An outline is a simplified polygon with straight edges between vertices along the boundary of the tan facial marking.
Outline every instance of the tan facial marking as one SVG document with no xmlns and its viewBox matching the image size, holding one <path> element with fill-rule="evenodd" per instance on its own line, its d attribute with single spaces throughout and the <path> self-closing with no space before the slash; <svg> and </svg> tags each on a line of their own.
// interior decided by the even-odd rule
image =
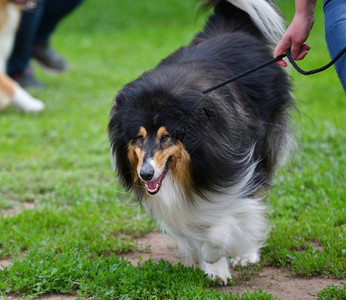
<svg viewBox="0 0 346 300">
<path fill-rule="evenodd" d="M 132 167 L 132 175 L 134 179 L 135 182 L 140 181 L 138 176 L 138 172 L 142 166 L 143 160 L 145 153 L 144 149 L 141 148 L 136 145 L 134 140 L 131 140 L 129 144 L 128 158 Z M 141 137 L 145 140 L 147 136 L 147 132 L 145 128 L 144 127 L 140 127 L 137 137 Z"/>
<path fill-rule="evenodd" d="M 146 152 L 145 151 L 145 150 L 139 147 L 136 147 L 135 150 L 136 154 L 138 158 L 137 167 L 137 172 L 139 172 L 142 166 L 144 157 Z M 147 130 L 143 127 L 141 126 L 137 135 L 137 137 L 142 137 L 144 141 L 145 140 L 147 136 Z"/>
<path fill-rule="evenodd" d="M 141 126 L 137 135 L 137 136 L 141 136 L 145 139 L 147 137 L 147 133 L 146 129 L 142 126 Z"/>
<path fill-rule="evenodd" d="M 137 153 L 136 154 L 137 147 L 134 146 L 132 140 L 129 144 L 128 151 L 128 159 L 130 163 L 131 166 L 132 176 L 135 182 L 136 181 L 138 180 L 138 176 L 137 173 L 136 168 L 138 164 L 139 160 Z"/>
<path fill-rule="evenodd" d="M 159 167 L 159 168 L 163 168 L 165 165 L 168 159 L 174 154 L 176 150 L 176 146 L 168 146 L 168 147 L 160 151 L 156 151 L 153 158 L 155 165 Z"/>
<path fill-rule="evenodd" d="M 166 147 L 165 147 L 161 150 L 156 151 L 153 158 L 155 165 L 159 168 L 164 168 L 165 165 L 170 156 L 172 155 L 174 151 L 172 145 L 167 143 Z M 157 132 L 156 137 L 156 144 L 158 149 L 160 149 L 160 140 L 162 136 L 167 135 L 168 135 L 168 132 L 165 127 L 160 127 Z"/>
<path fill-rule="evenodd" d="M 185 188 L 185 190 L 189 190 L 193 187 L 192 180 L 190 174 L 190 163 L 191 161 L 189 153 L 186 151 L 183 145 L 180 141 L 178 141 L 178 145 L 175 147 L 175 151 L 173 156 L 172 157 L 171 165 L 171 169 L 173 176 L 176 181 L 180 183 L 181 186 Z"/>
<path fill-rule="evenodd" d="M 168 135 L 168 133 L 165 127 L 160 127 L 157 132 L 157 137 L 160 138 L 164 135 Z"/>
</svg>

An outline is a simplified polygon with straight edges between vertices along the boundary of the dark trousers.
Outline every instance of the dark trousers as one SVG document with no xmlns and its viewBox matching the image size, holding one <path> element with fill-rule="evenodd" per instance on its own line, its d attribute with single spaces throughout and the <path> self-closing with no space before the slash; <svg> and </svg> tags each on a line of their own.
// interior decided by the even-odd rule
<svg viewBox="0 0 346 300">
<path fill-rule="evenodd" d="M 10 76 L 18 73 L 22 73 L 29 65 L 29 61 L 32 54 L 32 50 L 35 45 L 45 45 L 49 44 L 49 40 L 51 35 L 60 21 L 80 4 L 85 0 L 39 0 L 36 8 L 31 11 L 23 11 L 21 22 L 17 33 L 13 50 L 7 66 L 7 71 Z"/>
</svg>

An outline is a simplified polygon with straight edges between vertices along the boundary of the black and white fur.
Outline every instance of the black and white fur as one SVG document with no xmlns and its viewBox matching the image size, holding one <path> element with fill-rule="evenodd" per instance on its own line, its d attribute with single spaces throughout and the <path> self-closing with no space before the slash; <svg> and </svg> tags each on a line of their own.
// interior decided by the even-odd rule
<svg viewBox="0 0 346 300">
<path fill-rule="evenodd" d="M 125 188 L 134 191 L 147 211 L 157 219 L 163 231 L 176 239 L 180 250 L 187 259 L 197 263 L 212 278 L 220 278 L 224 283 L 231 277 L 228 260 L 229 255 L 233 266 L 259 262 L 261 249 L 265 242 L 267 235 L 266 207 L 262 200 L 278 165 L 285 155 L 290 140 L 289 111 L 293 104 L 287 74 L 275 64 L 205 95 L 202 91 L 247 69 L 272 58 L 272 47 L 282 32 L 282 21 L 273 7 L 266 0 L 238 0 L 218 1 L 203 1 L 207 7 L 214 7 L 214 12 L 207 21 L 202 32 L 198 33 L 189 45 L 179 49 L 161 62 L 158 66 L 127 85 L 120 91 L 112 107 L 109 123 L 109 134 L 112 152 L 118 176 Z"/>
</svg>

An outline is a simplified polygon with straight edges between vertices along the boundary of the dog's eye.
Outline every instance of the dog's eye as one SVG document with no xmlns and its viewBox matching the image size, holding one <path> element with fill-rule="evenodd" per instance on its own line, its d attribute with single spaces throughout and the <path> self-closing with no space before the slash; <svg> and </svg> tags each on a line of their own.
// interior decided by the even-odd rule
<svg viewBox="0 0 346 300">
<path fill-rule="evenodd" d="M 160 139 L 161 144 L 162 143 L 166 142 L 169 138 L 169 135 L 162 135 Z"/>
<path fill-rule="evenodd" d="M 140 143 L 143 143 L 144 141 L 144 137 L 142 136 L 137 136 L 136 140 Z"/>
</svg>

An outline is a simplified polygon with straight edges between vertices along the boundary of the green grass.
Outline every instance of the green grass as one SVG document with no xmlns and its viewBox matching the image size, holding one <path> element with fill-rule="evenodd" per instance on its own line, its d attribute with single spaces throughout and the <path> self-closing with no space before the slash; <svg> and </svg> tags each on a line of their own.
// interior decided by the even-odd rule
<svg viewBox="0 0 346 300">
<path fill-rule="evenodd" d="M 328 286 L 325 289 L 318 293 L 318 300 L 331 300 L 346 299 L 346 290 L 345 283 L 343 283 L 343 288 L 339 288 L 334 285 Z"/>
<path fill-rule="evenodd" d="M 0 294 L 17 293 L 31 297 L 46 293 L 76 293 L 80 296 L 100 299 L 135 298 L 199 298 L 272 299 L 271 295 L 263 291 L 238 295 L 219 294 L 212 289 L 215 284 L 206 279 L 201 271 L 179 265 L 173 266 L 163 261 L 157 264 L 148 261 L 133 268 L 128 262 L 113 256 L 130 251 L 136 247 L 135 238 L 157 228 L 155 222 L 149 219 L 133 199 L 118 186 L 111 168 L 107 131 L 108 114 L 114 97 L 121 86 L 157 64 L 159 60 L 180 46 L 186 44 L 201 27 L 205 18 L 204 14 L 199 15 L 192 1 L 179 0 L 163 1 L 89 1 L 63 22 L 54 36 L 53 45 L 72 63 L 70 72 L 59 76 L 47 75 L 34 65 L 36 73 L 46 86 L 46 90 L 30 92 L 46 103 L 47 109 L 39 115 L 26 115 L 13 107 L 0 114 L 0 210 L 15 207 L 27 202 L 36 204 L 35 210 L 25 210 L 13 216 L 4 217 L 0 213 L 0 258 L 13 258 L 13 265 L 0 272 Z M 346 243 L 345 238 L 345 175 L 346 113 L 345 96 L 333 68 L 320 74 L 305 77 L 291 70 L 296 104 L 300 112 L 294 116 L 295 129 L 298 145 L 286 167 L 280 170 L 268 197 L 269 217 L 272 229 L 262 258 L 278 267 L 287 266 L 298 276 L 333 276 L 337 282 L 345 278 Z M 320 2 L 317 8 L 315 26 L 309 39 L 312 49 L 306 59 L 298 64 L 305 69 L 317 68 L 329 61 L 323 35 L 323 14 Z M 345 295 L 345 290 L 332 286 L 320 292 L 319 299 L 336 299 Z M 280 1 L 289 21 L 294 11 L 292 1 Z M 244 281 L 260 270 L 262 263 L 242 272 Z"/>
</svg>

